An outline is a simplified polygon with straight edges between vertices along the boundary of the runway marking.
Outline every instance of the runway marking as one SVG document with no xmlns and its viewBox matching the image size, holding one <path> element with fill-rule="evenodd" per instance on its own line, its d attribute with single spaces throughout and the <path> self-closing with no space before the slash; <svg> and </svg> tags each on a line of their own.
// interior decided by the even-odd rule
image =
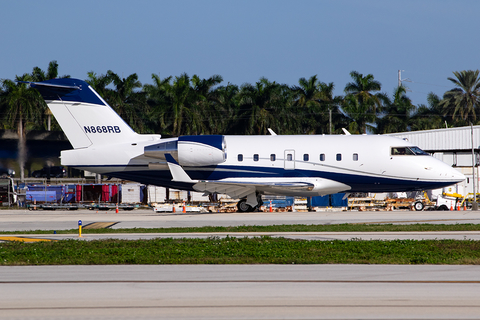
<svg viewBox="0 0 480 320">
<path fill-rule="evenodd" d="M 84 231 L 86 229 L 105 229 L 110 227 L 120 222 L 94 222 L 83 226 Z"/>
<path fill-rule="evenodd" d="M 51 241 L 58 241 L 53 239 L 37 238 L 22 237 L 14 236 L 0 236 L 0 241 L 13 241 L 28 242 L 32 242 Z"/>
</svg>

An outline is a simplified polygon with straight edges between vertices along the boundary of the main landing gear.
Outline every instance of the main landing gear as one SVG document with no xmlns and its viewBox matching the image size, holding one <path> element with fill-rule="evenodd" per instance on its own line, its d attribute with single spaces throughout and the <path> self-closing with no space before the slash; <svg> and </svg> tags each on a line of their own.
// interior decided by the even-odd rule
<svg viewBox="0 0 480 320">
<path fill-rule="evenodd" d="M 247 203 L 247 198 L 244 198 L 240 200 L 237 204 L 238 213 L 239 212 L 252 212 L 259 208 L 263 205 L 263 202 L 260 194 L 258 194 L 256 195 L 257 203 L 255 206 L 253 206 Z"/>
</svg>

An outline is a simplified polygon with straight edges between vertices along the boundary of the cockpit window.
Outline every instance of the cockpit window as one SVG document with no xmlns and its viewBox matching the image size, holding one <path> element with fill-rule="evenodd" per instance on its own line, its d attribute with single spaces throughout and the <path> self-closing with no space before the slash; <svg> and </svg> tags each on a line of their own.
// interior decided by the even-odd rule
<svg viewBox="0 0 480 320">
<path fill-rule="evenodd" d="M 415 147 L 409 147 L 409 149 L 411 149 L 414 153 L 416 155 L 429 155 L 429 154 L 418 147 L 414 146 Z"/>
<path fill-rule="evenodd" d="M 413 147 L 392 147 L 391 150 L 391 155 L 427 155 L 429 154 L 425 152 L 419 148 L 415 146 Z"/>
</svg>

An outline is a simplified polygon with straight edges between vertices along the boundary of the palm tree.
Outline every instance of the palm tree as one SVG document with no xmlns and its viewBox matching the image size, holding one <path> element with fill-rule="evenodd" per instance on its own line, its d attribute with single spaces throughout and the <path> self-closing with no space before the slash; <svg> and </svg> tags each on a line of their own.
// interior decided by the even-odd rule
<svg viewBox="0 0 480 320">
<path fill-rule="evenodd" d="M 412 131 L 419 130 L 437 129 L 441 128 L 445 126 L 447 122 L 446 116 L 443 116 L 443 112 L 442 108 L 440 104 L 441 99 L 437 95 L 431 92 L 427 96 L 428 106 L 423 104 L 419 105 L 415 112 L 411 118 L 410 127 Z"/>
<path fill-rule="evenodd" d="M 450 90 L 445 93 L 441 102 L 440 105 L 443 109 L 445 115 L 450 115 L 452 120 L 463 120 L 465 124 L 476 121 L 476 117 L 480 107 L 480 83 L 479 70 L 466 70 L 458 72 L 453 72 L 456 78 L 447 78 L 455 84 L 456 88 Z"/>
<path fill-rule="evenodd" d="M 112 78 L 110 76 L 106 75 L 102 75 L 98 76 L 95 72 L 91 71 L 87 73 L 88 77 L 86 81 L 101 97 L 106 97 L 107 93 L 107 86 L 112 82 Z"/>
<path fill-rule="evenodd" d="M 26 133 L 26 125 L 28 121 L 34 121 L 40 117 L 45 105 L 43 98 L 40 95 L 37 90 L 29 87 L 24 83 L 14 82 L 7 79 L 2 81 L 3 90 L 1 98 L 2 103 L 6 107 L 7 117 L 7 121 L 11 123 L 12 127 L 16 126 L 19 139 L 18 148 L 18 159 L 20 170 L 20 176 L 22 181 L 25 179 L 24 170 L 26 159 L 26 145 L 25 141 Z M 16 81 L 32 81 L 31 75 L 25 74 L 20 77 L 16 77 Z"/>
<path fill-rule="evenodd" d="M 58 64 L 56 60 L 51 60 L 46 72 L 37 66 L 33 68 L 31 76 L 31 81 L 38 82 L 54 79 L 58 77 Z M 45 115 L 47 115 L 47 131 L 51 131 L 51 119 L 52 113 L 45 103 Z M 64 75 L 59 78 L 70 78 L 70 75 Z M 59 127 L 57 123 L 55 123 L 54 127 Z"/>
<path fill-rule="evenodd" d="M 401 85 L 395 89 L 392 100 L 387 97 L 382 97 L 384 101 L 384 109 L 383 116 L 377 119 L 377 127 L 375 131 L 380 134 L 399 132 L 404 132 L 408 130 L 412 113 L 415 108 L 410 99 L 406 95 L 406 88 Z"/>
<path fill-rule="evenodd" d="M 143 90 L 146 94 L 147 102 L 150 107 L 149 120 L 152 125 L 157 128 L 152 130 L 157 133 L 172 135 L 171 128 L 172 122 L 167 121 L 172 118 L 167 116 L 171 106 L 170 99 L 168 95 L 168 91 L 171 85 L 170 83 L 172 76 L 162 79 L 161 79 L 159 75 L 153 74 L 152 75 L 153 84 L 146 84 L 143 86 Z"/>
<path fill-rule="evenodd" d="M 349 119 L 348 128 L 349 132 L 357 134 L 366 133 L 368 129 L 373 130 L 373 126 L 370 124 L 375 122 L 376 116 L 374 113 L 372 113 L 369 105 L 360 103 L 355 96 L 351 95 L 347 95 L 343 102 L 342 109 Z"/>
<path fill-rule="evenodd" d="M 186 111 L 188 122 L 187 128 L 188 128 L 187 134 L 209 134 L 216 130 L 215 125 L 216 121 L 216 113 L 213 107 L 213 104 L 215 100 L 215 92 L 214 87 L 222 82 L 223 78 L 219 75 L 215 75 L 207 79 L 201 79 L 196 75 L 194 75 L 191 80 L 192 86 L 192 103 Z"/>
<path fill-rule="evenodd" d="M 329 120 L 328 131 L 327 129 L 325 133 L 331 134 L 336 130 L 333 128 L 338 127 L 339 122 L 345 118 L 340 110 L 340 107 L 343 101 L 343 96 L 334 96 L 333 92 L 335 87 L 333 82 L 328 83 L 320 82 L 319 86 L 320 90 L 320 97 L 319 101 L 323 108 L 329 112 L 329 119 L 331 114 L 332 121 Z"/>
<path fill-rule="evenodd" d="M 112 80 L 116 90 L 107 90 L 106 93 L 107 101 L 118 114 L 131 126 L 134 131 L 145 133 L 145 119 L 143 117 L 147 112 L 146 98 L 144 92 L 136 92 L 135 89 L 143 87 L 139 80 L 138 82 L 138 77 L 136 73 L 130 75 L 126 78 L 120 78 L 117 74 L 110 70 L 107 70 L 107 77 Z"/>
<path fill-rule="evenodd" d="M 350 75 L 354 81 L 346 84 L 344 91 L 349 96 L 353 96 L 357 100 L 360 105 L 360 109 L 365 110 L 362 111 L 370 114 L 367 118 L 375 120 L 375 115 L 377 111 L 381 111 L 381 97 L 378 93 L 374 94 L 371 92 L 380 91 L 381 89 L 381 83 L 375 80 L 372 74 L 369 74 L 365 76 L 355 71 L 351 71 Z M 366 130 L 367 126 L 362 127 Z"/>
<path fill-rule="evenodd" d="M 233 124 L 237 122 L 239 114 L 238 109 L 238 96 L 239 90 L 238 86 L 229 83 L 227 86 L 221 86 L 217 88 L 214 92 L 214 101 L 212 105 L 213 111 L 212 120 L 214 123 L 214 129 L 211 134 L 235 134 L 235 129 Z"/>
<path fill-rule="evenodd" d="M 279 119 L 284 111 L 279 109 L 282 98 L 282 94 L 286 87 L 275 82 L 271 82 L 265 78 L 261 78 L 255 85 L 247 84 L 242 85 L 239 94 L 239 107 L 241 110 L 237 125 L 244 126 L 246 134 L 266 134 L 268 128 L 275 129 Z"/>
<path fill-rule="evenodd" d="M 183 132 L 184 128 L 183 129 L 184 117 L 185 109 L 189 108 L 192 98 L 192 89 L 190 83 L 190 78 L 185 72 L 179 76 L 175 77 L 172 85 L 168 87 L 168 94 L 171 104 L 172 110 L 170 114 L 172 123 L 173 123 L 172 130 L 172 135 L 179 136 Z"/>
<path fill-rule="evenodd" d="M 305 133 L 317 133 L 317 127 L 325 122 L 325 110 L 322 109 L 322 105 L 320 102 L 321 96 L 320 87 L 320 83 L 317 78 L 317 74 L 308 79 L 302 78 L 299 79 L 299 86 L 295 86 L 291 88 L 296 97 L 295 106 L 302 108 L 294 114 L 301 119 L 299 124 L 303 129 Z"/>
</svg>

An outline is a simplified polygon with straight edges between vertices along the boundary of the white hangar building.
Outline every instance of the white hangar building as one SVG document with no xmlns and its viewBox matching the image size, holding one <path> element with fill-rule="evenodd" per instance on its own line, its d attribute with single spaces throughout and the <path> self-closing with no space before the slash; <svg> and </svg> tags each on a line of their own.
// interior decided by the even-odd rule
<svg viewBox="0 0 480 320">
<path fill-rule="evenodd" d="M 476 188 L 479 193 L 479 172 L 478 167 L 480 160 L 479 156 L 480 150 L 480 126 L 466 127 L 462 127 L 417 131 L 388 134 L 399 138 L 406 139 L 411 143 L 431 154 L 436 158 L 456 168 L 468 178 L 465 181 L 453 186 L 446 188 L 445 192 L 450 193 L 458 193 L 464 195 L 467 193 L 473 193 L 472 146 L 473 144 L 475 163 Z M 473 130 L 473 142 L 472 139 L 472 128 Z"/>
</svg>

